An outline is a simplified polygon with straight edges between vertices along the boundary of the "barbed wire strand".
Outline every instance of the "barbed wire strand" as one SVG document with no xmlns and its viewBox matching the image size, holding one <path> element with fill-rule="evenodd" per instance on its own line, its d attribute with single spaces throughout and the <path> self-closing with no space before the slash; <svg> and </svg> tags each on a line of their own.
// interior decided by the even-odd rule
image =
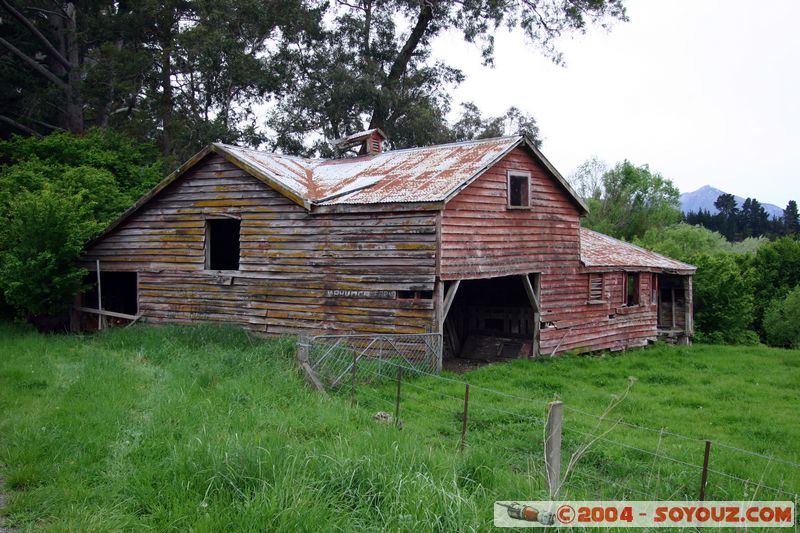
<svg viewBox="0 0 800 533">
<path fill-rule="evenodd" d="M 667 430 L 663 428 L 659 429 L 632 423 L 621 419 L 613 421 L 599 415 L 568 405 L 563 405 L 566 410 L 602 421 L 614 422 L 619 425 L 663 435 L 667 435 L 689 441 L 696 442 L 703 442 L 710 439 L 704 439 L 690 436 Z M 713 441 L 716 446 L 789 466 L 800 469 L 800 464 L 789 460 L 765 455 L 760 453 L 734 446 L 723 442 Z M 399 364 L 389 360 L 382 360 L 382 364 L 397 367 L 401 367 L 419 375 L 423 375 L 437 380 L 466 385 L 467 381 L 450 378 L 418 369 Z M 528 398 L 473 384 L 469 384 L 471 390 L 477 390 L 516 400 L 540 404 L 543 408 L 546 404 L 541 405 L 541 400 Z M 650 451 L 619 443 L 629 448 L 652 454 Z M 428 391 L 456 398 L 456 396 L 426 388 Z M 681 463 L 681 461 L 665 456 L 661 457 Z M 372 371 L 371 372 L 382 377 L 389 377 Z M 695 468 L 701 468 L 696 465 L 684 463 Z M 603 438 L 602 440 L 609 441 L 609 439 Z M 514 414 L 507 411 L 506 414 Z"/>
<path fill-rule="evenodd" d="M 769 456 L 712 439 L 708 439 L 693 437 L 663 429 L 658 429 L 629 422 L 624 420 L 620 420 L 619 425 L 650 432 L 657 434 L 662 433 L 666 435 L 689 441 L 703 443 L 707 440 L 712 440 L 714 446 L 725 448 L 752 456 L 782 464 L 796 468 L 800 468 L 800 463 L 795 462 L 785 459 Z M 601 416 L 564 404 L 564 409 L 573 412 L 592 418 L 599 420 L 604 420 Z"/>
</svg>

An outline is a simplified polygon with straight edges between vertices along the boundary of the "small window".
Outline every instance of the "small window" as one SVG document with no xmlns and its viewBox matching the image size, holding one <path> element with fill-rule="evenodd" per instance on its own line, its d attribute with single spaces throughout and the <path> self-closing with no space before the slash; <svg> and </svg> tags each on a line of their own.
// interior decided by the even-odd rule
<svg viewBox="0 0 800 533">
<path fill-rule="evenodd" d="M 626 273 L 625 277 L 626 279 L 626 288 L 625 295 L 626 293 L 625 304 L 628 306 L 635 306 L 639 304 L 639 273 Z"/>
<path fill-rule="evenodd" d="M 589 301 L 603 301 L 603 275 L 600 273 L 593 273 L 589 275 Z"/>
<path fill-rule="evenodd" d="M 238 270 L 240 257 L 240 221 L 235 219 L 208 219 L 206 226 L 206 268 L 210 270 Z"/>
<path fill-rule="evenodd" d="M 528 208 L 530 205 L 530 173 L 508 172 L 508 207 L 515 208 Z"/>
<path fill-rule="evenodd" d="M 433 291 L 406 291 L 402 290 L 396 292 L 397 299 L 412 300 L 418 299 L 429 300 L 433 298 Z"/>
</svg>

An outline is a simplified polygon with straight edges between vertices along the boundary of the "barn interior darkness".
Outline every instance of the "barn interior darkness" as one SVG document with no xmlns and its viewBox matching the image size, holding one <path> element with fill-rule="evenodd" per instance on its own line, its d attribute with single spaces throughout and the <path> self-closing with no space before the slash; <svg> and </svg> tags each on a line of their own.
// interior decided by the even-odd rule
<svg viewBox="0 0 800 533">
<path fill-rule="evenodd" d="M 470 280 L 462 280 L 458 288 L 444 324 L 444 357 L 483 360 L 490 360 L 530 356 L 532 348 L 533 322 L 533 311 L 520 276 L 507 276 L 495 278 Z"/>
<path fill-rule="evenodd" d="M 685 309 L 686 311 L 684 280 L 682 276 L 658 275 L 658 325 L 659 329 L 672 331 L 682 331 L 686 329 Z"/>
<path fill-rule="evenodd" d="M 101 272 L 101 279 L 102 305 L 103 310 L 133 315 L 138 314 L 137 276 L 136 272 Z M 98 309 L 98 293 L 96 284 L 97 280 L 95 272 L 91 272 L 85 279 L 85 284 L 91 284 L 92 288 L 83 294 L 83 305 L 94 309 Z"/>
</svg>

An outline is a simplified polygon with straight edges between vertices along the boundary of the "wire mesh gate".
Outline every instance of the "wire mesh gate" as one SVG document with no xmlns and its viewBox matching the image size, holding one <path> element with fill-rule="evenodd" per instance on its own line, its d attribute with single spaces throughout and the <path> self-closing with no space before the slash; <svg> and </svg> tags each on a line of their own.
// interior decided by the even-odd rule
<svg viewBox="0 0 800 533">
<path fill-rule="evenodd" d="M 442 355 L 442 334 L 370 334 L 368 335 L 322 335 L 311 338 L 307 345 L 308 349 L 308 364 L 321 382 L 327 388 L 333 388 L 342 383 L 352 380 L 355 370 L 355 378 L 360 382 L 370 382 L 386 377 L 394 377 L 399 365 L 411 373 L 436 374 L 441 371 Z"/>
</svg>

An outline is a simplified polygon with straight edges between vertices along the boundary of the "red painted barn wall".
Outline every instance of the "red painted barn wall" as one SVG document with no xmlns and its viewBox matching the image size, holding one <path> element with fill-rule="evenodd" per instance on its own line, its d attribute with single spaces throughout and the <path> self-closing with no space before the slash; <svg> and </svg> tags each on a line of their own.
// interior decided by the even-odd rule
<svg viewBox="0 0 800 533">
<path fill-rule="evenodd" d="M 541 273 L 542 322 L 553 326 L 543 328 L 541 334 L 541 354 L 548 354 L 574 349 L 592 350 L 621 348 L 643 344 L 656 337 L 656 309 L 650 305 L 649 274 L 641 277 L 642 302 L 647 301 L 646 305 L 627 308 L 622 306 L 622 272 L 605 273 L 604 288 L 608 296 L 603 304 L 589 304 L 588 274 L 580 262 L 580 217 L 578 208 L 554 177 L 523 148 L 517 148 L 510 153 L 445 205 L 441 222 L 441 255 L 438 269 L 441 280 L 486 278 L 537 272 Z M 531 210 L 507 209 L 507 174 L 509 170 L 531 172 Z"/>
<path fill-rule="evenodd" d="M 101 260 L 101 270 L 134 271 L 139 272 L 139 308 L 148 321 L 181 322 L 212 321 L 239 323 L 254 330 L 269 333 L 312 331 L 417 333 L 431 331 L 434 318 L 434 300 L 399 300 L 393 291 L 435 289 L 436 217 L 435 212 L 312 214 L 217 155 L 212 154 L 87 251 L 84 264 L 92 270 L 96 259 Z M 237 273 L 205 271 L 205 219 L 222 215 L 241 217 L 240 269 Z M 363 293 L 334 293 L 329 291 L 367 291 Z"/>
</svg>

